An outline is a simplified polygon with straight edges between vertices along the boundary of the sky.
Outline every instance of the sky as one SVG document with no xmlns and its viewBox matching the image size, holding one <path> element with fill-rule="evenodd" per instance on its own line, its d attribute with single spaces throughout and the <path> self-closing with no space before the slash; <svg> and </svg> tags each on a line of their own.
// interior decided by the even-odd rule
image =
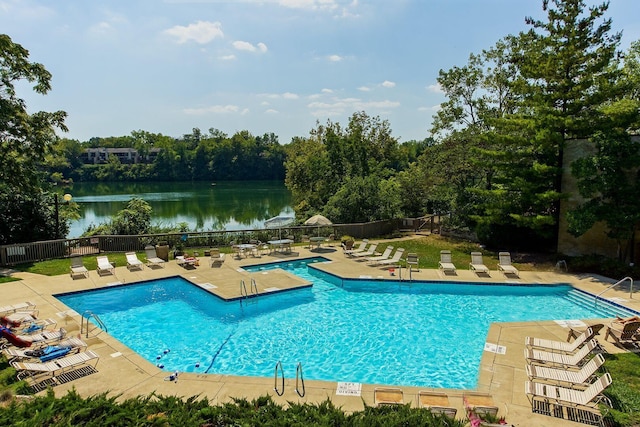
<svg viewBox="0 0 640 427">
<path fill-rule="evenodd" d="M 230 135 L 245 130 L 256 136 L 274 132 L 284 145 L 294 137 L 307 137 L 318 123 L 330 121 L 346 126 L 353 113 L 360 111 L 389 122 L 393 135 L 401 142 L 428 138 L 433 116 L 445 98 L 437 84 L 438 71 L 466 65 L 469 55 L 492 47 L 500 38 L 529 29 L 524 17 L 545 18 L 541 0 L 117 0 L 107 1 L 67 0 L 0 0 L 0 33 L 6 34 L 29 51 L 29 61 L 43 64 L 52 75 L 52 90 L 45 96 L 34 93 L 26 83 L 18 85 L 18 96 L 26 101 L 29 112 L 66 110 L 69 132 L 58 135 L 84 142 L 93 137 L 125 136 L 140 130 L 179 138 L 198 127 L 205 135 L 212 127 Z M 640 2 L 636 0 L 611 0 L 607 16 L 613 20 L 613 31 L 622 31 L 621 50 L 626 50 L 633 41 L 640 39 Z M 586 0 L 589 6 L 603 1 Z"/>
</svg>

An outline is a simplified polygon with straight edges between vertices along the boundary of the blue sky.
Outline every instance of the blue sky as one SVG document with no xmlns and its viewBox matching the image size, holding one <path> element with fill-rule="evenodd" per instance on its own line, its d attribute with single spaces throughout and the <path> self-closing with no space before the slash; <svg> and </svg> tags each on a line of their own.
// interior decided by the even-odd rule
<svg viewBox="0 0 640 427">
<path fill-rule="evenodd" d="M 125 0 L 103 1 L 71 0 L 0 0 L 0 31 L 30 51 L 30 60 L 42 63 L 53 75 L 51 92 L 45 96 L 36 95 L 25 85 L 19 85 L 19 96 L 26 100 L 29 110 L 63 110 L 68 113 L 66 137 L 85 141 L 92 137 L 124 136 L 138 130 L 179 137 L 198 127 L 205 133 L 213 127 L 230 135 L 244 129 L 256 135 L 273 132 L 286 144 L 295 136 L 308 136 L 318 120 L 346 123 L 353 113 L 360 110 L 389 121 L 394 136 L 401 141 L 427 138 L 433 115 L 444 98 L 435 84 L 439 70 L 467 64 L 469 55 L 493 46 L 500 38 L 529 28 L 524 21 L 525 16 L 544 17 L 541 0 Z M 613 19 L 613 30 L 624 32 L 621 47 L 625 51 L 632 41 L 640 39 L 640 5 L 637 0 L 611 0 L 608 16 Z M 602 2 L 587 0 L 590 5 Z"/>
</svg>

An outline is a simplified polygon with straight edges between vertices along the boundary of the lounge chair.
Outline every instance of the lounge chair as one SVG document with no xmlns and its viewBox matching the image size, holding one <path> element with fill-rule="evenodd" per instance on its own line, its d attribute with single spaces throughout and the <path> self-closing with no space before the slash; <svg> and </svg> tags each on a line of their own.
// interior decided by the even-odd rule
<svg viewBox="0 0 640 427">
<path fill-rule="evenodd" d="M 49 318 L 45 319 L 36 319 L 28 321 L 21 323 L 20 328 L 16 333 L 23 335 L 29 335 L 41 332 L 45 330 L 50 326 L 55 326 L 58 322 L 54 319 Z"/>
<path fill-rule="evenodd" d="M 164 267 L 165 261 L 157 256 L 157 252 L 153 246 L 146 246 L 145 248 L 146 262 L 147 266 L 157 266 Z"/>
<path fill-rule="evenodd" d="M 115 268 L 113 266 L 109 261 L 107 256 L 98 256 L 97 258 L 96 256 L 97 264 L 97 271 L 100 276 L 104 272 L 106 272 L 110 274 L 114 274 L 114 272 Z"/>
<path fill-rule="evenodd" d="M 456 267 L 452 262 L 452 258 L 451 251 L 447 250 L 441 250 L 440 253 L 439 269 L 445 273 L 449 272 L 456 273 Z"/>
<path fill-rule="evenodd" d="M 434 392 L 421 390 L 418 394 L 418 407 L 427 409 L 432 413 L 436 415 L 444 415 L 451 419 L 455 419 L 457 413 L 457 409 L 450 406 L 448 395 L 442 392 Z"/>
<path fill-rule="evenodd" d="M 498 270 L 503 272 L 504 275 L 510 274 L 519 277 L 519 272 L 517 268 L 512 265 L 511 261 L 511 257 L 509 252 L 499 252 Z"/>
<path fill-rule="evenodd" d="M 369 263 L 373 263 L 389 259 L 390 255 L 394 248 L 392 245 L 388 245 L 385 249 L 385 250 L 381 255 L 364 257 L 365 261 Z"/>
<path fill-rule="evenodd" d="M 463 403 L 468 414 L 473 414 L 481 419 L 485 416 L 488 415 L 492 417 L 496 417 L 499 409 L 495 404 L 491 395 L 487 393 L 475 392 L 465 392 L 463 395 Z"/>
<path fill-rule="evenodd" d="M 64 348 L 68 349 L 67 354 L 72 354 L 84 350 L 88 345 L 82 340 L 78 338 L 67 338 L 67 339 L 60 341 L 54 345 L 38 347 L 36 346 L 23 349 L 13 348 L 4 349 L 3 352 L 9 361 L 18 360 L 22 361 L 31 359 L 38 360 L 42 362 L 49 361 L 59 354 L 56 350 Z"/>
<path fill-rule="evenodd" d="M 345 255 L 350 256 L 356 253 L 363 252 L 364 252 L 366 247 L 369 242 L 369 240 L 367 239 L 363 239 L 358 245 L 358 246 L 354 248 L 353 245 L 354 245 L 354 241 L 353 240 L 349 240 L 345 243 L 344 247 L 343 252 Z"/>
<path fill-rule="evenodd" d="M 225 258 L 225 254 L 220 252 L 221 251 L 217 248 L 211 248 L 210 253 L 210 267 L 212 267 L 215 265 L 220 265 L 224 262 Z"/>
<path fill-rule="evenodd" d="M 583 333 L 584 331 L 572 328 L 569 328 L 569 332 L 567 338 L 567 342 L 571 342 L 571 339 L 575 339 Z M 599 334 L 600 330 L 604 328 L 604 324 L 600 323 L 596 323 L 598 324 L 592 324 L 588 326 L 588 327 L 592 329 L 593 334 L 592 338 Z"/>
<path fill-rule="evenodd" d="M 127 264 L 127 269 L 131 270 L 134 269 L 138 269 L 142 270 L 144 264 L 137 257 L 136 253 L 134 252 L 129 252 L 125 253 Z"/>
<path fill-rule="evenodd" d="M 404 404 L 403 397 L 403 392 L 400 388 L 384 387 L 376 387 L 374 390 L 374 403 L 376 406 L 389 405 L 400 405 Z"/>
<path fill-rule="evenodd" d="M 594 333 L 592 328 L 589 328 L 579 335 L 573 343 L 530 337 L 525 337 L 525 345 L 528 347 L 534 347 L 543 349 L 552 352 L 574 353 L 586 342 L 593 338 Z"/>
<path fill-rule="evenodd" d="M 354 258 L 370 257 L 379 255 L 376 251 L 378 244 L 376 243 L 372 243 L 366 251 L 352 253 L 350 256 Z"/>
<path fill-rule="evenodd" d="M 41 331 L 40 333 L 28 335 L 18 335 L 9 329 L 0 326 L 0 336 L 13 345 L 20 348 L 29 347 L 33 348 L 48 343 L 62 340 L 66 335 L 66 330 L 62 328 L 52 331 Z"/>
<path fill-rule="evenodd" d="M 536 398 L 541 398 L 548 402 L 570 407 L 597 409 L 599 404 L 603 402 L 611 406 L 611 402 L 601 393 L 613 382 L 609 373 L 605 373 L 598 380 L 591 384 L 584 390 L 579 390 L 532 381 L 526 381 L 525 386 L 525 392 L 531 401 Z"/>
<path fill-rule="evenodd" d="M 98 354 L 92 351 L 83 352 L 42 363 L 37 363 L 13 361 L 11 364 L 18 372 L 17 376 L 19 380 L 28 379 L 34 382 L 37 382 L 48 377 L 52 378 L 56 375 L 75 370 L 79 368 L 90 364 L 95 360 L 94 368 L 97 363 L 99 358 Z"/>
<path fill-rule="evenodd" d="M 481 252 L 471 252 L 471 260 L 469 268 L 477 273 L 489 273 L 489 269 L 483 262 L 483 256 Z"/>
<path fill-rule="evenodd" d="M 12 313 L 18 311 L 28 310 L 35 309 L 36 305 L 32 302 L 26 301 L 27 302 L 15 303 L 17 304 L 8 305 L 0 307 L 0 314 L 8 313 Z"/>
<path fill-rule="evenodd" d="M 89 272 L 83 264 L 82 256 L 76 255 L 70 257 L 71 262 L 70 271 L 70 275 L 73 279 L 76 276 L 80 276 L 89 277 Z"/>
<path fill-rule="evenodd" d="M 524 352 L 525 358 L 528 364 L 549 364 L 562 366 L 564 368 L 582 366 L 585 362 L 586 357 L 595 349 L 599 347 L 597 340 L 593 339 L 588 341 L 574 354 L 557 353 L 534 349 L 525 349 Z"/>
<path fill-rule="evenodd" d="M 612 322 L 607 328 L 605 335 L 605 341 L 610 337 L 614 338 L 615 343 L 622 346 L 629 345 L 637 346 L 639 342 L 638 339 L 640 336 L 640 321 L 632 321 L 621 324 L 618 322 Z"/>
<path fill-rule="evenodd" d="M 530 380 L 534 380 L 540 382 L 548 382 L 556 384 L 566 384 L 573 389 L 576 386 L 582 386 L 586 387 L 592 383 L 596 373 L 603 364 L 605 360 L 602 354 L 597 354 L 592 359 L 579 370 L 576 371 L 572 370 L 533 365 L 526 365 L 526 371 Z"/>
<path fill-rule="evenodd" d="M 22 323 L 29 322 L 37 320 L 37 311 L 19 311 L 4 316 L 0 316 L 0 324 L 9 328 L 13 327 L 17 327 L 22 325 Z"/>
<path fill-rule="evenodd" d="M 378 266 L 385 266 L 396 265 L 399 263 L 400 259 L 404 253 L 405 249 L 403 248 L 398 248 L 392 257 L 383 260 L 377 261 L 372 262 L 371 265 Z"/>
<path fill-rule="evenodd" d="M 409 253 L 407 256 L 406 261 L 406 265 L 411 271 L 415 266 L 416 270 L 416 271 L 420 271 L 419 268 L 419 259 L 417 254 L 415 253 Z"/>
</svg>

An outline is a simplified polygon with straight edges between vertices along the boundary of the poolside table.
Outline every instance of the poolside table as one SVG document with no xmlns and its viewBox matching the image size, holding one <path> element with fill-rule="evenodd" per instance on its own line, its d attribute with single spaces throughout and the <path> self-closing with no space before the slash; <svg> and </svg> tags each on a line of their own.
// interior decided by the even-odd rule
<svg viewBox="0 0 640 427">
<path fill-rule="evenodd" d="M 280 239 L 276 240 L 271 240 L 267 242 L 270 246 L 271 250 L 271 252 L 286 251 L 290 252 L 291 250 L 291 245 L 294 241 L 291 239 Z"/>
<path fill-rule="evenodd" d="M 315 246 L 316 248 L 320 248 L 323 242 L 329 241 L 327 237 L 310 237 L 310 245 L 311 247 Z"/>
<path fill-rule="evenodd" d="M 255 250 L 257 249 L 257 245 L 255 244 L 235 244 L 237 245 L 233 245 L 233 248 L 237 250 L 236 254 L 239 259 L 243 253 L 244 254 L 246 259 L 247 255 L 247 252 L 250 252 L 254 257 L 255 255 Z"/>
</svg>

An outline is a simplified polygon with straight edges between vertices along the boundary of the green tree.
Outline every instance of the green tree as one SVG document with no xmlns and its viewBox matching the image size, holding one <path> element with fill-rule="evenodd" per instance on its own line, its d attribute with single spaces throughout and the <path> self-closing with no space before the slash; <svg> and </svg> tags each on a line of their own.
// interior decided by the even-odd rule
<svg viewBox="0 0 640 427">
<path fill-rule="evenodd" d="M 6 35 L 0 33 L 0 193 L 3 199 L 0 205 L 0 244 L 39 240 L 55 237 L 69 228 L 63 221 L 59 230 L 54 229 L 56 221 L 50 196 L 43 189 L 42 165 L 56 138 L 55 129 L 68 130 L 64 124 L 66 113 L 61 110 L 53 113 L 41 111 L 29 115 L 25 102 L 16 94 L 16 83 L 23 81 L 33 84 L 33 89 L 36 93 L 44 95 L 50 90 L 51 75 L 42 64 L 28 61 L 29 52 Z"/>
<path fill-rule="evenodd" d="M 152 208 L 147 202 L 140 198 L 132 198 L 127 204 L 125 208 L 117 213 L 114 217 L 111 224 L 111 234 L 120 235 L 133 235 L 150 233 Z"/>
</svg>

